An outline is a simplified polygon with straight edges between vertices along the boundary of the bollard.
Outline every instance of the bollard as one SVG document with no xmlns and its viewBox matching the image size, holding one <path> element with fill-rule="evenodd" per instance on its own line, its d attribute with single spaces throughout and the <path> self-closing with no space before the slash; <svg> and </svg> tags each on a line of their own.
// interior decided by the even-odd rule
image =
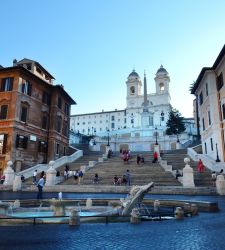
<svg viewBox="0 0 225 250">
<path fill-rule="evenodd" d="M 179 220 L 184 218 L 184 212 L 182 208 L 180 207 L 176 207 L 175 214 L 175 219 Z"/>
<path fill-rule="evenodd" d="M 198 215 L 198 208 L 196 204 L 191 204 L 191 212 L 193 216 Z"/>
<path fill-rule="evenodd" d="M 69 220 L 69 225 L 72 226 L 79 226 L 80 224 L 80 216 L 78 211 L 76 210 L 72 210 L 71 213 Z"/>
<path fill-rule="evenodd" d="M 141 220 L 140 216 L 139 215 L 138 209 L 137 208 L 133 208 L 131 213 L 130 222 L 132 224 L 139 224 Z"/>
<path fill-rule="evenodd" d="M 158 212 L 160 208 L 160 204 L 159 200 L 155 200 L 154 203 L 154 212 Z"/>
</svg>

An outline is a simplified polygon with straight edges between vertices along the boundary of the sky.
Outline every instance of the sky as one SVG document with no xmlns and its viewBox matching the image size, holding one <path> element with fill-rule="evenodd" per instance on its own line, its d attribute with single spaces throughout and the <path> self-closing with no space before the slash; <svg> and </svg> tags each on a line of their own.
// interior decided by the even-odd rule
<svg viewBox="0 0 225 250">
<path fill-rule="evenodd" d="M 170 75 L 170 84 L 171 104 L 185 117 L 193 117 L 193 102 L 194 96 L 190 94 L 189 87 L 197 78 L 202 68 L 206 66 L 211 67 L 225 43 L 225 20 L 224 16 L 225 10 L 225 0 L 219 0 L 156 0 L 40 0 L 36 1 L 24 0 L 0 0 L 0 8 L 1 12 L 0 19 L 1 24 L 0 43 L 0 65 L 7 67 L 12 66 L 13 59 L 21 60 L 27 58 L 37 61 L 56 78 L 54 84 L 63 84 L 65 89 L 76 102 L 71 111 L 71 115 L 114 110 L 126 109 L 126 81 L 129 74 L 135 69 L 142 79 L 146 70 L 148 93 L 155 93 L 155 84 L 154 80 L 155 74 L 162 63 Z"/>
</svg>

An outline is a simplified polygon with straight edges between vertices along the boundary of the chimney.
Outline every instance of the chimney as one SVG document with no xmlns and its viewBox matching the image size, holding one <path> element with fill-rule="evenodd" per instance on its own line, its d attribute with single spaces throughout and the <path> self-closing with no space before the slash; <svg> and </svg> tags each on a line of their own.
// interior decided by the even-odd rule
<svg viewBox="0 0 225 250">
<path fill-rule="evenodd" d="M 15 58 L 13 61 L 13 65 L 14 67 L 17 66 L 17 60 Z"/>
</svg>

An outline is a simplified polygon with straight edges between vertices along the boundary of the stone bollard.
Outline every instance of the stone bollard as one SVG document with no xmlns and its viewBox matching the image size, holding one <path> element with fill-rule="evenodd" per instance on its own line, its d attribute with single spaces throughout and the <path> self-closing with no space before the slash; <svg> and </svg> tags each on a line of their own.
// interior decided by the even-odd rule
<svg viewBox="0 0 225 250">
<path fill-rule="evenodd" d="M 56 184 L 56 170 L 54 168 L 54 163 L 55 163 L 54 161 L 50 161 L 49 164 L 49 168 L 46 172 L 46 184 L 44 185 L 49 186 L 51 186 Z"/>
<path fill-rule="evenodd" d="M 174 212 L 175 218 L 175 219 L 179 220 L 184 218 L 184 212 L 182 208 L 180 207 L 176 207 L 175 214 Z"/>
<path fill-rule="evenodd" d="M 225 195 L 225 183 L 224 176 L 222 175 L 218 175 L 216 181 L 216 185 L 217 193 L 220 195 Z"/>
<path fill-rule="evenodd" d="M 137 208 L 133 208 L 131 213 L 130 222 L 132 224 L 139 224 L 141 220 L 140 216 L 139 215 L 138 209 Z"/>
<path fill-rule="evenodd" d="M 185 203 L 183 207 L 185 213 L 191 213 L 191 204 L 189 203 Z"/>
<path fill-rule="evenodd" d="M 158 212 L 160 208 L 160 204 L 159 200 L 155 200 L 153 205 L 154 207 L 154 212 Z"/>
<path fill-rule="evenodd" d="M 22 189 L 22 185 L 21 176 L 17 175 L 16 175 L 14 180 L 13 183 L 13 191 L 20 191 Z"/>
<path fill-rule="evenodd" d="M 196 204 L 191 204 L 191 210 L 192 216 L 198 215 L 198 208 Z"/>
<path fill-rule="evenodd" d="M 11 166 L 13 165 L 12 161 L 8 161 L 7 164 L 7 166 L 5 170 L 4 169 L 5 180 L 3 184 L 6 185 L 13 185 L 15 175 L 14 171 Z"/>
<path fill-rule="evenodd" d="M 72 226 L 79 226 L 80 224 L 80 216 L 78 211 L 76 210 L 72 210 L 71 213 L 69 220 L 69 225 Z"/>
<path fill-rule="evenodd" d="M 86 201 L 86 208 L 91 208 L 92 206 L 92 199 L 90 198 L 89 197 Z"/>
<path fill-rule="evenodd" d="M 195 187 L 194 180 L 193 170 L 190 166 L 189 164 L 190 160 L 189 158 L 185 158 L 184 160 L 185 164 L 185 167 L 183 169 L 183 187 L 190 188 L 191 188 Z"/>
</svg>

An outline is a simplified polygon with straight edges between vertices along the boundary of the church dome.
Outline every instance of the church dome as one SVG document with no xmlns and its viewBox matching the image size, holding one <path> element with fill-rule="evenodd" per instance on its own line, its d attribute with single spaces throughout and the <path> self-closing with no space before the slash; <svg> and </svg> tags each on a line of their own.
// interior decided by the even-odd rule
<svg viewBox="0 0 225 250">
<path fill-rule="evenodd" d="M 162 64 L 159 69 L 157 71 L 156 75 L 161 74 L 159 75 L 164 75 L 168 74 L 168 73 L 164 67 L 163 66 Z"/>
<path fill-rule="evenodd" d="M 129 74 L 128 78 L 131 77 L 140 78 L 138 74 L 139 73 L 134 72 L 136 71 L 134 70 Z"/>
</svg>

